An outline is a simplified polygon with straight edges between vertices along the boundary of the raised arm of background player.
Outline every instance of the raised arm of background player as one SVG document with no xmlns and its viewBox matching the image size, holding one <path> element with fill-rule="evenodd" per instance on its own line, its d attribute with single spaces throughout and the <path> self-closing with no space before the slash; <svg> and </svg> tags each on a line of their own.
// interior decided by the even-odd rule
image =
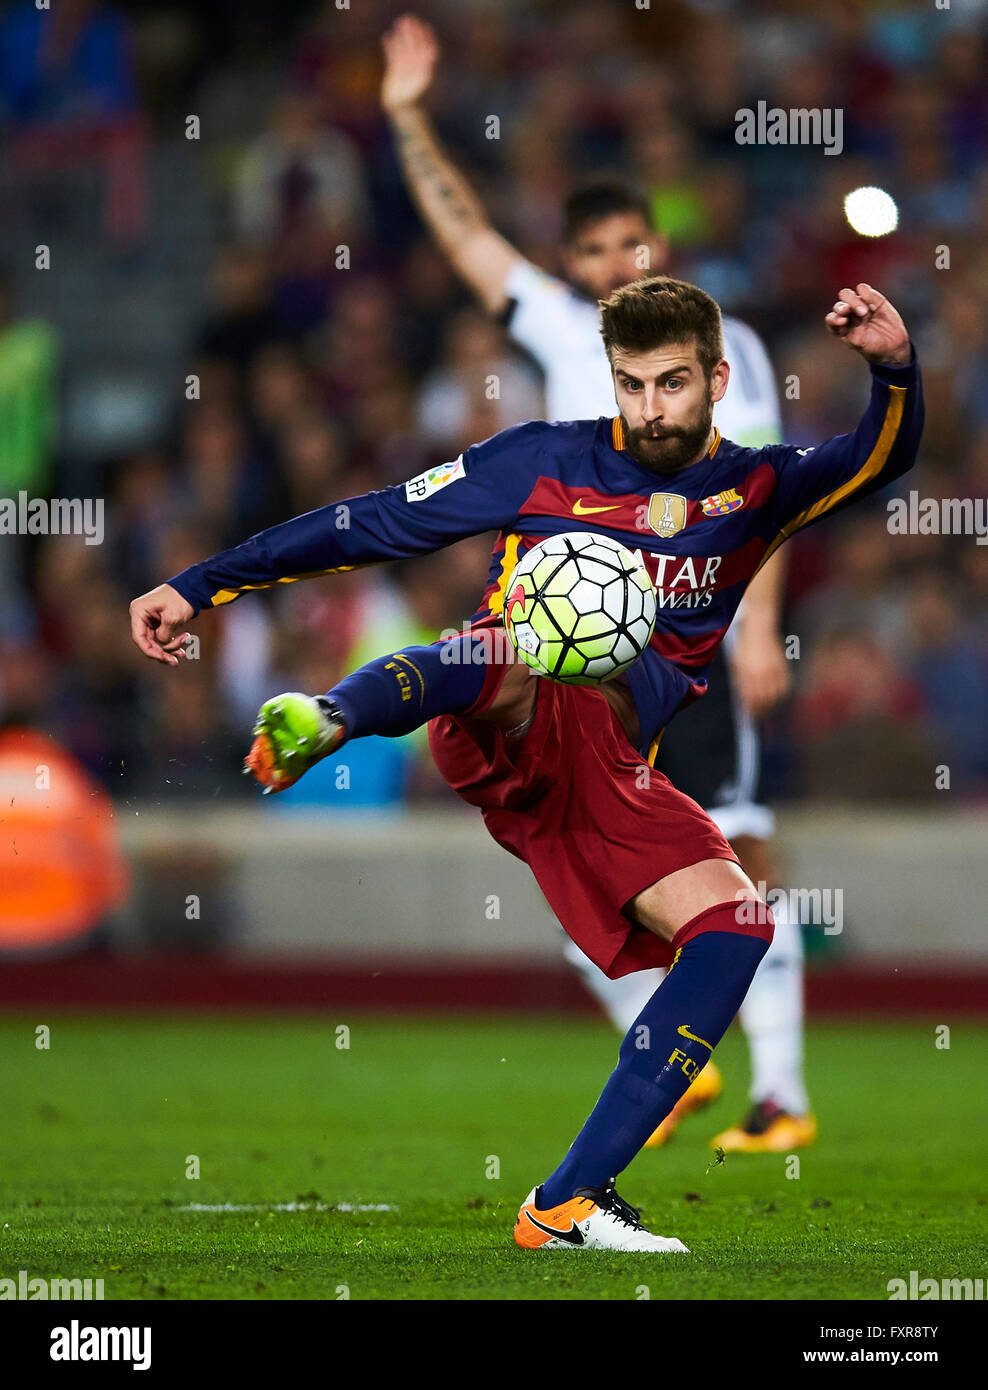
<svg viewBox="0 0 988 1390">
<path fill-rule="evenodd" d="M 380 100 L 394 132 L 400 161 L 409 187 L 424 220 L 455 269 L 490 313 L 498 315 L 508 306 L 506 283 L 512 268 L 525 259 L 493 227 L 478 197 L 442 149 L 432 122 L 421 103 L 432 82 L 440 51 L 433 29 L 413 15 L 402 15 L 382 39 L 386 65 Z"/>
</svg>

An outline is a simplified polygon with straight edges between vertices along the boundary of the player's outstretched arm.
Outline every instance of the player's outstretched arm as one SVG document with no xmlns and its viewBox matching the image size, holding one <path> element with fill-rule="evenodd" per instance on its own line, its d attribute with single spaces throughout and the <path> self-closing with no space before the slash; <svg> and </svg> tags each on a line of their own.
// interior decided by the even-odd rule
<svg viewBox="0 0 988 1390">
<path fill-rule="evenodd" d="M 180 573 L 131 603 L 131 623 L 134 642 L 150 659 L 177 666 L 187 634 L 181 628 L 202 610 L 228 604 L 247 592 L 393 560 L 431 553 L 466 537 L 501 529 L 514 522 L 542 466 L 544 435 L 554 427 L 539 421 L 511 428 L 465 450 L 459 458 L 433 468 L 407 482 L 336 502 L 276 525 Z"/>
<path fill-rule="evenodd" d="M 468 507 L 460 517 L 442 509 L 412 511 L 401 486 L 350 498 L 293 518 L 257 534 L 238 545 L 190 567 L 132 602 L 130 609 L 133 640 L 147 657 L 169 665 L 177 665 L 188 634 L 178 630 L 204 609 L 226 605 L 245 593 L 283 583 L 351 570 L 361 566 L 430 551 L 472 532 L 472 515 Z M 476 529 L 485 530 L 483 518 Z"/>
<path fill-rule="evenodd" d="M 400 17 L 382 39 L 385 67 L 381 95 L 382 105 L 394 132 L 400 162 L 410 190 L 427 225 L 455 269 L 490 313 L 500 314 L 507 305 L 506 283 L 511 269 L 523 258 L 493 227 L 478 197 L 444 151 L 422 101 L 431 84 L 440 51 L 433 29 L 412 14 Z"/>
</svg>

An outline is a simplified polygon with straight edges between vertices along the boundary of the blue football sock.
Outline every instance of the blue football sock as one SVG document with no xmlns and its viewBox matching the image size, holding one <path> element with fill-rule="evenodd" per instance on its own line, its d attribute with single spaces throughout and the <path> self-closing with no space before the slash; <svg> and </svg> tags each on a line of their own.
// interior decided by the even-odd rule
<svg viewBox="0 0 988 1390">
<path fill-rule="evenodd" d="M 327 692 L 327 698 L 335 701 L 343 715 L 346 739 L 374 734 L 392 738 L 408 734 L 439 714 L 464 712 L 479 698 L 484 683 L 491 647 L 486 633 L 465 634 L 428 646 L 412 646 L 379 658 L 356 670 Z"/>
<path fill-rule="evenodd" d="M 666 977 L 654 993 L 621 1044 L 618 1062 L 594 1109 L 560 1165 L 542 1185 L 539 1207 L 545 1211 L 570 1199 L 580 1187 L 601 1188 L 628 1165 L 689 1086 L 729 1026 L 743 1000 L 753 976 L 770 942 L 729 929 L 736 919 L 737 904 L 731 902 L 704 914 L 712 928 L 721 920 L 728 930 L 705 930 L 687 939 Z"/>
</svg>

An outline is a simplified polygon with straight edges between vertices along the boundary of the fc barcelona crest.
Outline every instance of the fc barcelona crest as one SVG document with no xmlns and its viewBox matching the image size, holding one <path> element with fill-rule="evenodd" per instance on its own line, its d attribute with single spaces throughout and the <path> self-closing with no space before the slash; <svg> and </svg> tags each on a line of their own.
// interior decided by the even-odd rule
<svg viewBox="0 0 988 1390">
<path fill-rule="evenodd" d="M 725 515 L 738 509 L 743 505 L 744 499 L 736 489 L 729 489 L 702 500 L 702 510 L 705 515 L 713 517 Z"/>
<path fill-rule="evenodd" d="M 679 495 L 662 493 L 653 493 L 650 498 L 648 510 L 648 524 L 661 538 L 669 538 L 682 530 L 686 523 L 687 509 L 687 502 L 685 497 Z"/>
</svg>

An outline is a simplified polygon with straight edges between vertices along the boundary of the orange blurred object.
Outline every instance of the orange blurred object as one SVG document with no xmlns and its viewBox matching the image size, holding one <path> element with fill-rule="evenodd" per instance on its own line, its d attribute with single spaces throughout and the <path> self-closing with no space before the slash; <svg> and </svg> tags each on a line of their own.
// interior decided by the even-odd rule
<svg viewBox="0 0 988 1390">
<path fill-rule="evenodd" d="M 47 736 L 27 729 L 9 728 L 0 732 L 0 952 L 42 951 L 84 937 L 111 910 L 126 901 L 131 883 L 129 868 L 120 847 L 111 800 L 71 755 Z"/>
</svg>

